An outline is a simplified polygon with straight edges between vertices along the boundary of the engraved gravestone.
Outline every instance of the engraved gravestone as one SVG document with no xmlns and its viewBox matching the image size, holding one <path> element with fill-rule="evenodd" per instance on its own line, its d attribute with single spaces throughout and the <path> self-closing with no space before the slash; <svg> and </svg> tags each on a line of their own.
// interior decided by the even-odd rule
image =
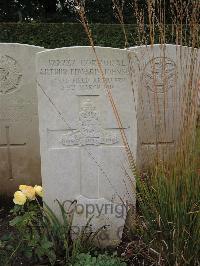
<svg viewBox="0 0 200 266">
<path fill-rule="evenodd" d="M 24 183 L 28 184 L 32 183 L 33 184 L 41 182 L 40 175 L 39 137 L 38 130 L 37 101 L 35 71 L 35 54 L 44 48 L 27 45 L 2 43 L 0 45 L 0 192 L 3 193 L 9 194 L 16 190 L 18 185 Z"/>
<path fill-rule="evenodd" d="M 113 245 L 119 243 L 127 212 L 126 202 L 135 203 L 135 196 L 133 188 L 134 182 L 131 173 L 128 178 L 127 157 L 120 133 L 121 129 L 117 122 L 106 92 L 101 76 L 92 48 L 88 47 L 72 47 L 43 52 L 37 55 L 37 68 L 40 132 L 43 188 L 46 192 L 44 201 L 57 212 L 57 206 L 54 200 L 67 201 L 66 209 L 70 204 L 70 200 L 77 202 L 73 219 L 73 227 L 79 231 L 86 225 L 89 218 L 93 218 L 90 222 L 91 230 L 95 231 L 105 225 L 104 236 L 99 239 L 101 245 Z M 134 156 L 136 152 L 137 139 L 135 103 L 133 97 L 130 74 L 131 61 L 127 55 L 127 51 L 118 49 L 96 47 L 96 51 L 101 64 L 104 75 L 111 91 L 118 111 L 122 120 L 122 124 Z"/>
<path fill-rule="evenodd" d="M 138 121 L 138 156 L 137 161 L 142 166 L 146 166 L 154 164 L 157 159 L 164 161 L 171 159 L 180 143 L 181 131 L 184 125 L 184 117 L 187 115 L 185 107 L 186 91 L 186 86 L 191 85 L 191 91 L 197 84 L 199 72 L 198 50 L 187 47 L 165 44 L 166 45 L 143 46 L 130 48 L 130 51 L 134 51 L 138 60 L 138 64 L 136 66 L 138 73 L 137 87 L 138 89 L 138 107 L 137 111 Z"/>
</svg>

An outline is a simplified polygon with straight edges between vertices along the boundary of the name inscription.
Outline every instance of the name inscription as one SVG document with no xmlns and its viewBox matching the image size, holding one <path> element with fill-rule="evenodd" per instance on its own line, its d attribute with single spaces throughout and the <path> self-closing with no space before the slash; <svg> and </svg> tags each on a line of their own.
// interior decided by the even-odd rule
<svg viewBox="0 0 200 266">
<path fill-rule="evenodd" d="M 53 59 L 49 59 L 46 65 L 40 68 L 40 75 L 42 79 L 46 78 L 51 81 L 51 86 L 56 87 L 64 91 L 75 91 L 73 90 L 84 91 L 84 90 L 91 91 L 100 90 L 103 84 L 100 71 L 96 63 L 96 60 L 90 59 Z M 113 88 L 117 83 L 121 87 L 126 83 L 129 72 L 129 67 L 126 61 L 122 59 L 120 60 L 114 60 L 101 59 L 102 66 L 102 70 L 110 87 Z"/>
</svg>

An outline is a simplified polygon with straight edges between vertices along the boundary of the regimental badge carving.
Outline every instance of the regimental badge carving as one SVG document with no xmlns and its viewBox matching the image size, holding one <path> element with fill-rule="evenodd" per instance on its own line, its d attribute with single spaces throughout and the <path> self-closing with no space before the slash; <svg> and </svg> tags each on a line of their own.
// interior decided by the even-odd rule
<svg viewBox="0 0 200 266">
<path fill-rule="evenodd" d="M 109 145 L 117 143 L 119 141 L 117 136 L 111 132 L 102 128 L 99 119 L 99 115 L 93 102 L 89 99 L 87 99 L 82 103 L 79 114 L 79 126 L 77 130 L 73 130 L 69 132 L 61 137 L 61 143 L 66 146 L 79 145 L 79 146 L 92 145 L 98 145 L 105 144 Z"/>
<path fill-rule="evenodd" d="M 142 76 L 142 82 L 143 88 L 144 88 L 151 91 L 152 92 L 160 93 L 164 93 L 168 91 L 169 89 L 174 87 L 176 83 L 176 66 L 175 62 L 170 59 L 166 57 L 156 57 L 149 61 L 145 66 Z"/>
<path fill-rule="evenodd" d="M 20 83 L 22 78 L 20 67 L 15 59 L 7 55 L 4 55 L 0 57 L 0 93 L 2 94 L 6 94 L 10 92 L 12 92 L 18 89 Z"/>
</svg>

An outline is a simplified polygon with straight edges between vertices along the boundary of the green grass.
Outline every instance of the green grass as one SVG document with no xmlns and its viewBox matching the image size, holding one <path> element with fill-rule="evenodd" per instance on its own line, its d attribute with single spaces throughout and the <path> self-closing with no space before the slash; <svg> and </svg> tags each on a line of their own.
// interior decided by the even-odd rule
<svg viewBox="0 0 200 266">
<path fill-rule="evenodd" d="M 137 195 L 139 210 L 136 221 L 131 228 L 133 235 L 137 235 L 141 241 L 136 243 L 132 251 L 132 257 L 141 255 L 154 265 L 187 265 L 196 266 L 200 264 L 199 253 L 200 255 L 200 178 L 198 169 L 200 160 L 200 127 L 197 131 L 195 150 L 193 154 L 195 159 L 187 169 L 163 169 L 157 168 L 148 178 L 144 180 L 137 176 Z"/>
</svg>

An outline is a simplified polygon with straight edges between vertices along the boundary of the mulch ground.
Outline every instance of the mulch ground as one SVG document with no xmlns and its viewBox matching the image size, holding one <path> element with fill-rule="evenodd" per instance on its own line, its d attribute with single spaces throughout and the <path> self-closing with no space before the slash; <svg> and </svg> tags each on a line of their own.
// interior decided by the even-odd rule
<svg viewBox="0 0 200 266">
<path fill-rule="evenodd" d="M 0 199 L 0 237 L 1 237 L 7 233 L 11 232 L 10 231 L 9 223 L 10 215 L 10 210 L 13 206 L 12 199 L 5 196 L 1 196 Z"/>
</svg>

